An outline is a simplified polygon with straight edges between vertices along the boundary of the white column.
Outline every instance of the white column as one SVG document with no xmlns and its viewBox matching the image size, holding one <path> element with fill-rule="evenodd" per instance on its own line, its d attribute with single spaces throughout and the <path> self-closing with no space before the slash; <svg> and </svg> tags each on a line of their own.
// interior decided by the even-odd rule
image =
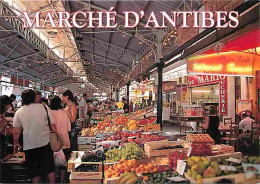
<svg viewBox="0 0 260 184">
<path fill-rule="evenodd" d="M 235 108 L 236 104 L 235 93 L 235 77 L 228 77 L 227 80 L 227 86 L 228 102 L 228 117 L 232 117 L 231 118 L 234 123 L 235 119 Z"/>
<path fill-rule="evenodd" d="M 241 77 L 241 100 L 248 100 L 249 96 L 249 92 L 248 81 L 246 77 Z"/>
</svg>

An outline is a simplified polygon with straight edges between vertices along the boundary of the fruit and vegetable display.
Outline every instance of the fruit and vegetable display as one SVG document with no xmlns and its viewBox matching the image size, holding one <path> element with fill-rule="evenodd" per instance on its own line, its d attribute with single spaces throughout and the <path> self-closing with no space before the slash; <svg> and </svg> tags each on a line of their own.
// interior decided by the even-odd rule
<svg viewBox="0 0 260 184">
<path fill-rule="evenodd" d="M 192 142 L 190 146 L 191 146 L 191 151 L 190 155 L 195 156 L 209 156 L 213 155 L 212 146 L 212 144 L 210 143 L 196 143 Z"/>
<path fill-rule="evenodd" d="M 123 174 L 117 179 L 116 183 L 119 184 L 133 184 L 137 183 L 139 179 L 137 175 L 132 172 L 127 172 Z"/>
<path fill-rule="evenodd" d="M 133 172 L 137 174 L 150 173 L 154 173 L 170 169 L 166 166 L 162 166 L 155 164 L 155 162 L 146 163 L 138 164 L 136 159 L 127 160 L 124 158 L 122 159 L 121 159 L 119 163 L 112 166 L 105 166 L 104 171 L 105 169 L 105 178 L 111 178 L 118 177 L 125 173 L 126 172 Z"/>
<path fill-rule="evenodd" d="M 105 160 L 105 153 L 104 155 L 103 151 L 99 150 L 95 152 L 85 152 L 83 156 L 81 157 L 81 161 L 84 162 L 101 162 Z M 82 164 L 75 168 L 76 173 L 77 172 L 97 172 L 98 170 L 99 165 L 97 164 Z"/>
<path fill-rule="evenodd" d="M 255 164 L 260 164 L 260 156 L 246 156 L 242 158 L 242 162 L 244 163 Z"/>
<path fill-rule="evenodd" d="M 150 124 L 155 124 L 157 119 L 156 117 L 152 117 L 154 118 L 140 120 L 136 122 L 138 123 L 135 123 L 139 126 L 146 126 Z"/>
<path fill-rule="evenodd" d="M 175 177 L 180 176 L 176 173 L 178 172 L 170 171 L 164 171 L 164 172 L 152 174 L 144 174 L 143 179 L 144 183 L 155 184 L 159 183 L 164 184 L 181 183 L 190 183 L 189 180 L 185 180 L 185 179 L 181 181 L 177 182 L 172 181 L 167 178 Z"/>
<path fill-rule="evenodd" d="M 174 146 L 164 146 L 157 148 L 153 148 L 153 150 L 159 150 L 172 149 L 181 148 L 185 148 L 181 145 L 178 145 Z"/>
<path fill-rule="evenodd" d="M 146 131 L 146 132 L 151 131 L 160 131 L 161 129 L 160 124 L 158 124 L 152 125 L 154 124 L 149 124 L 149 125 L 142 127 L 139 129 Z"/>
<path fill-rule="evenodd" d="M 134 132 L 130 132 L 124 131 L 126 132 L 116 132 L 111 136 L 106 138 L 104 141 L 116 141 L 121 140 L 121 143 L 125 143 L 132 142 L 141 145 L 145 144 L 147 142 L 157 141 L 164 140 L 167 138 L 163 136 L 161 136 L 150 134 L 142 134 L 142 132 L 140 131 Z"/>
<path fill-rule="evenodd" d="M 191 143 L 210 143 L 214 144 L 214 140 L 207 134 L 188 134 L 186 140 Z"/>
<path fill-rule="evenodd" d="M 129 120 L 129 121 L 126 126 L 127 129 L 130 130 L 135 130 L 139 129 L 139 128 L 136 123 L 138 122 L 135 120 Z"/>
<path fill-rule="evenodd" d="M 179 160 L 183 160 L 187 158 L 187 151 L 183 150 L 174 150 L 176 151 L 172 151 L 169 155 L 169 168 L 172 169 L 176 169 L 177 165 L 177 161 Z"/>
<path fill-rule="evenodd" d="M 140 159 L 144 157 L 144 152 L 142 148 L 136 144 L 134 143 L 127 143 L 129 144 L 125 144 L 124 147 L 118 148 L 114 148 L 110 150 L 105 153 L 106 157 L 106 162 L 115 162 L 119 161 L 123 158 L 126 158 L 127 160 L 134 159 Z"/>
<path fill-rule="evenodd" d="M 121 125 L 125 126 L 128 122 L 128 118 L 125 116 L 120 116 L 114 119 L 113 120 L 113 124 L 116 125 Z"/>
<path fill-rule="evenodd" d="M 187 175 L 191 177 L 198 183 L 202 183 L 202 180 L 207 178 L 211 178 L 220 176 L 234 174 L 243 172 L 243 168 L 241 163 L 236 163 L 229 158 L 221 159 L 216 160 L 212 161 L 205 157 L 200 157 L 192 156 L 187 159 L 187 165 L 189 168 L 187 171 Z"/>
</svg>

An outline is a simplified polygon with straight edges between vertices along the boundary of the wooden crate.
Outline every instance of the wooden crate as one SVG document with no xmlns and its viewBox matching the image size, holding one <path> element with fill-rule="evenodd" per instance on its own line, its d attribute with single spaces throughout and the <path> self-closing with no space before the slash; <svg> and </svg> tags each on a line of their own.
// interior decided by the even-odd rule
<svg viewBox="0 0 260 184">
<path fill-rule="evenodd" d="M 211 161 L 219 159 L 223 159 L 231 157 L 236 158 L 242 158 L 242 153 L 240 152 L 234 152 L 236 153 L 224 154 L 212 156 L 207 156 L 207 158 Z"/>
<path fill-rule="evenodd" d="M 145 152 L 148 157 L 157 156 L 162 156 L 167 155 L 171 152 L 175 150 L 188 150 L 189 146 L 190 145 L 186 144 L 182 141 L 175 141 L 161 140 L 163 141 L 158 141 L 148 142 L 144 144 L 144 150 Z M 177 145 L 182 145 L 184 148 L 167 149 L 163 150 L 155 150 L 153 149 L 159 148 L 163 146 L 175 146 Z"/>
<path fill-rule="evenodd" d="M 89 145 L 78 145 L 78 151 L 88 151 L 92 149 L 93 145 L 87 144 Z"/>
<path fill-rule="evenodd" d="M 81 183 L 88 184 L 101 184 L 102 182 L 102 180 L 88 180 L 90 179 L 86 180 L 73 180 L 75 179 L 72 180 L 71 178 L 70 183 L 71 184 L 77 184 Z"/>
<path fill-rule="evenodd" d="M 245 179 L 245 173 L 237 173 L 239 174 L 234 174 L 222 176 L 212 178 L 202 179 L 202 183 L 215 183 L 222 179 L 228 179 L 232 181 L 232 183 L 237 183 L 245 181 L 246 177 Z M 186 179 L 187 179 L 191 182 L 189 183 L 197 183 L 194 179 L 187 175 L 187 173 L 184 174 L 186 175 L 184 175 Z"/>
<path fill-rule="evenodd" d="M 71 180 L 102 180 L 103 178 L 103 163 L 101 162 L 73 162 L 72 164 L 71 177 L 70 175 Z M 97 164 L 98 166 L 98 171 L 96 172 L 77 172 L 76 170 L 76 166 L 80 164 L 80 165 L 85 164 L 92 165 Z"/>
</svg>

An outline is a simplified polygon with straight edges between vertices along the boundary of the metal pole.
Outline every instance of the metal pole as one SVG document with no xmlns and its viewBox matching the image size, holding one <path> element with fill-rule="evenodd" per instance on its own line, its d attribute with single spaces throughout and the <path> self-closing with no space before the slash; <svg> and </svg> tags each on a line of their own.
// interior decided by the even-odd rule
<svg viewBox="0 0 260 184">
<path fill-rule="evenodd" d="M 129 105 L 129 95 L 130 97 L 129 93 L 130 81 L 129 81 L 126 83 L 127 87 L 127 102 Z"/>
<path fill-rule="evenodd" d="M 161 128 L 161 130 L 163 129 L 162 114 L 163 103 L 162 96 L 162 81 L 163 83 L 162 76 L 163 64 L 160 60 L 160 64 L 159 62 L 157 66 L 158 76 L 158 80 L 157 97 L 157 123 L 160 124 Z"/>
</svg>

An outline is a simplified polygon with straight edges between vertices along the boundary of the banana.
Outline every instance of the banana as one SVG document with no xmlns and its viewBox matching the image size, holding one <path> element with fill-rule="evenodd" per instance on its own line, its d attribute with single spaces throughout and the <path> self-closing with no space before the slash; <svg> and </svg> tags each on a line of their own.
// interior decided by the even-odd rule
<svg viewBox="0 0 260 184">
<path fill-rule="evenodd" d="M 138 181 L 138 177 L 134 177 L 136 178 L 133 178 L 127 181 L 125 184 L 134 184 Z"/>
<path fill-rule="evenodd" d="M 115 182 L 118 184 L 119 184 L 122 179 L 128 175 L 132 173 L 129 172 L 128 172 L 121 174 L 117 181 Z"/>
<path fill-rule="evenodd" d="M 133 173 L 131 174 L 130 174 L 124 177 L 119 183 L 120 184 L 124 184 L 129 180 L 136 177 Z"/>
</svg>

